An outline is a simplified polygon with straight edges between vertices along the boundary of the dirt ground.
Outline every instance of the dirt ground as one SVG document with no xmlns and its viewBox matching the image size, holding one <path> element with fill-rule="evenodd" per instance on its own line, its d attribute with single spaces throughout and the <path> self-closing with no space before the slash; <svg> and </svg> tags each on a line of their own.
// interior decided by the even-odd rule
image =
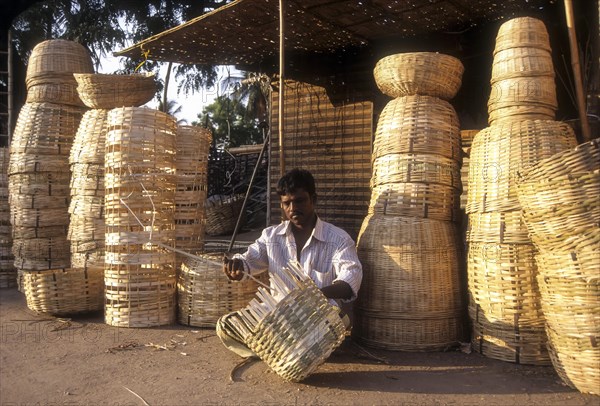
<svg viewBox="0 0 600 406">
<path fill-rule="evenodd" d="M 62 321 L 34 313 L 27 308 L 24 295 L 13 289 L 0 291 L 0 402 L 1 406 L 20 405 L 143 405 L 240 405 L 575 405 L 599 405 L 600 397 L 581 394 L 563 385 L 551 367 L 522 366 L 489 359 L 475 353 L 468 354 L 458 351 L 442 353 L 418 353 L 392 352 L 362 348 L 348 338 L 317 371 L 301 383 L 289 383 L 282 380 L 262 362 L 258 361 L 233 369 L 241 360 L 222 345 L 212 329 L 198 329 L 177 325 L 144 329 L 115 328 L 104 324 L 102 313 L 76 317 Z"/>
</svg>

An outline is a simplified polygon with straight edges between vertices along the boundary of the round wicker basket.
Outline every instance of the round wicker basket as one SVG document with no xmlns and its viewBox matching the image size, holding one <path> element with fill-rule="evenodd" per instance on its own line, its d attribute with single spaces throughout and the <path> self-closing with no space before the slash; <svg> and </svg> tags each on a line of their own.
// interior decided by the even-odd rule
<svg viewBox="0 0 600 406">
<path fill-rule="evenodd" d="M 497 34 L 495 44 L 494 55 L 504 50 L 514 48 L 523 47 L 536 48 L 551 52 L 549 36 L 544 22 L 538 19 L 530 17 L 518 17 L 504 22 L 500 27 Z"/>
<path fill-rule="evenodd" d="M 218 195 L 210 196 L 206 201 L 205 207 L 206 215 L 206 223 L 205 234 L 215 236 L 231 233 L 235 228 L 236 223 L 243 204 L 243 195 L 239 194 L 230 196 Z M 242 216 L 240 227 L 245 224 L 246 217 L 244 212 Z"/>
<path fill-rule="evenodd" d="M 385 106 L 379 117 L 373 145 L 373 159 L 389 154 L 400 153 L 431 154 L 438 155 L 459 161 L 461 157 L 460 133 L 458 117 L 453 107 L 447 102 L 435 97 L 423 96 L 407 96 L 392 100 Z"/>
<path fill-rule="evenodd" d="M 38 75 L 33 79 L 28 81 L 27 86 L 27 103 L 37 103 L 48 102 L 63 105 L 69 105 L 81 107 L 85 107 L 79 96 L 77 89 L 77 85 L 71 73 L 44 73 Z"/>
<path fill-rule="evenodd" d="M 102 270 L 75 271 L 70 269 L 51 269 L 24 273 L 24 289 L 28 307 L 34 311 L 62 315 L 102 310 L 103 304 L 103 275 Z"/>
<path fill-rule="evenodd" d="M 536 77 L 518 77 L 498 80 L 491 84 L 491 90 L 488 102 L 488 111 L 490 123 L 502 118 L 509 114 L 514 115 L 514 111 L 505 109 L 518 107 L 517 112 L 527 109 L 528 114 L 543 115 L 552 114 L 552 119 L 557 108 L 556 88 L 553 76 L 538 76 Z"/>
<path fill-rule="evenodd" d="M 417 94 L 437 97 L 447 100 L 452 99 L 460 88 L 464 67 L 458 58 L 443 54 L 428 52 L 414 52 L 397 54 L 388 56 L 378 61 L 374 69 L 374 75 L 377 86 L 385 94 L 394 98 Z"/>
<path fill-rule="evenodd" d="M 76 73 L 91 73 L 94 71 L 91 57 L 87 49 L 82 45 L 76 42 L 59 39 L 50 39 L 37 44 L 33 49 L 28 61 L 27 66 L 26 81 L 28 83 L 35 79 L 38 75 L 48 73 L 65 73 L 69 74 Z"/>
<path fill-rule="evenodd" d="M 75 73 L 74 76 L 78 84 L 77 90 L 81 99 L 86 106 L 93 109 L 111 109 L 119 107 L 137 107 L 146 103 L 152 99 L 157 91 L 157 87 L 154 74 L 150 73 L 142 73 L 125 75 L 121 74 L 104 74 L 82 73 Z"/>
<path fill-rule="evenodd" d="M 102 109 L 93 109 L 84 113 L 79 124 L 72 146 L 69 159 L 69 164 L 93 164 L 104 165 L 105 143 L 107 129 L 107 122 L 108 110 Z"/>
<path fill-rule="evenodd" d="M 554 68 L 551 53 L 543 49 L 528 47 L 516 47 L 500 51 L 495 54 L 492 65 L 491 83 L 501 80 L 523 77 L 535 77 L 539 76 L 554 77 Z"/>
<path fill-rule="evenodd" d="M 244 308 L 255 297 L 259 284 L 251 279 L 239 282 L 234 282 L 228 279 L 223 272 L 222 263 L 223 253 L 212 252 L 195 254 L 200 258 L 194 258 L 184 257 L 178 276 L 178 323 L 185 325 L 203 327 L 215 327 L 217 321 L 221 316 Z M 255 276 L 260 281 L 268 286 L 269 276 L 268 272 L 263 272 Z"/>
<path fill-rule="evenodd" d="M 360 314 L 363 326 L 359 329 L 369 335 L 363 339 L 359 334 L 359 339 L 369 345 L 373 337 L 380 337 L 378 346 L 393 350 L 436 351 L 457 343 L 461 330 L 456 322 L 460 318 L 461 308 L 457 231 L 452 222 L 409 217 L 370 215 L 365 218 L 359 235 L 357 247 L 359 257 L 363 266 L 363 279 L 360 293 L 355 306 L 355 313 Z M 408 325 L 419 325 L 424 329 L 414 337 L 409 337 L 407 332 L 400 334 L 389 333 L 404 322 L 396 320 L 403 320 Z M 454 325 L 454 331 L 439 331 L 432 342 L 423 341 L 423 332 L 441 325 Z M 374 325 L 379 325 L 383 331 L 377 332 L 371 331 Z M 442 343 L 437 340 L 441 336 L 449 339 Z M 374 314 L 377 320 L 370 322 L 368 318 Z M 383 337 L 387 337 L 390 341 L 384 342 Z M 390 321 L 386 326 L 383 321 Z M 395 342 L 391 339 L 404 340 Z"/>
<path fill-rule="evenodd" d="M 585 244 L 588 240 L 597 238 L 600 234 L 600 226 L 598 222 L 600 218 L 600 167 L 600 140 L 596 139 L 573 148 L 556 154 L 518 172 L 516 189 L 533 242 L 541 248 L 550 249 Z"/>
<path fill-rule="evenodd" d="M 477 212 L 468 215 L 468 225 L 466 237 L 468 242 L 492 243 L 527 244 L 531 242 L 528 232 L 527 226 L 523 218 L 521 209 L 512 211 L 494 212 L 487 212 L 483 213 Z"/>
<path fill-rule="evenodd" d="M 460 162 L 446 157 L 430 154 L 404 154 L 389 154 L 375 158 L 372 165 L 371 187 L 397 182 L 435 184 L 453 187 L 460 191 Z"/>
<path fill-rule="evenodd" d="M 520 210 L 520 205 L 517 197 L 516 184 L 516 171 L 536 163 L 542 159 L 550 157 L 556 153 L 572 148 L 576 145 L 576 140 L 573 130 L 565 123 L 553 121 L 536 121 L 516 121 L 488 127 L 480 131 L 471 148 L 468 190 L 468 200 L 466 208 L 467 213 L 479 212 Z"/>
</svg>

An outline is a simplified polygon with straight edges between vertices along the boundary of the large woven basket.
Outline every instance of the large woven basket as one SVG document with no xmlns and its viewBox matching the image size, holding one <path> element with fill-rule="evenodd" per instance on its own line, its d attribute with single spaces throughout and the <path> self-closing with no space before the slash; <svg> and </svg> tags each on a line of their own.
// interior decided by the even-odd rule
<svg viewBox="0 0 600 406">
<path fill-rule="evenodd" d="M 520 77 L 535 77 L 540 76 L 553 77 L 555 76 L 551 53 L 543 49 L 528 47 L 516 47 L 500 51 L 494 55 L 492 66 L 491 83 L 495 83 L 496 81 Z"/>
<path fill-rule="evenodd" d="M 135 107 L 143 105 L 153 98 L 157 90 L 154 74 L 150 73 L 128 74 L 130 75 L 116 74 L 97 74 L 75 73 L 74 76 L 78 84 L 77 90 L 81 99 L 87 107 L 94 109 L 111 109 L 119 107 Z"/>
<path fill-rule="evenodd" d="M 81 100 L 77 91 L 77 85 L 71 73 L 52 73 L 37 74 L 35 78 L 27 81 L 27 103 L 38 103 L 47 102 L 64 105 L 71 105 L 81 107 L 86 107 Z"/>
<path fill-rule="evenodd" d="M 385 94 L 394 98 L 417 94 L 437 97 L 447 100 L 452 99 L 460 88 L 464 67 L 458 58 L 443 54 L 428 52 L 414 52 L 397 54 L 388 56 L 378 61 L 374 70 L 374 76 L 378 87 Z"/>
<path fill-rule="evenodd" d="M 126 327 L 147 327 L 174 323 L 176 282 L 175 267 L 175 253 L 169 249 L 174 244 L 175 150 L 175 118 L 164 113 L 146 108 L 130 107 L 110 110 L 107 118 L 108 128 L 105 144 L 105 281 L 106 287 L 105 320 L 107 324 Z"/>
<path fill-rule="evenodd" d="M 573 148 L 576 144 L 576 140 L 573 130 L 565 123 L 553 121 L 539 121 L 523 121 L 507 122 L 500 125 L 494 125 L 481 130 L 473 142 L 471 149 L 468 190 L 468 200 L 466 208 L 467 213 L 480 212 L 520 210 L 520 205 L 517 197 L 516 186 L 516 174 L 518 170 L 525 168 L 562 151 Z"/>
<path fill-rule="evenodd" d="M 453 107 L 447 102 L 436 97 L 422 96 L 417 95 L 398 98 L 387 103 L 379 117 L 373 147 L 373 159 L 389 154 L 400 153 L 433 154 L 457 160 L 461 159 L 460 134 L 458 117 Z"/>
<path fill-rule="evenodd" d="M 32 310 L 39 312 L 61 315 L 95 311 L 101 310 L 103 305 L 103 277 L 102 270 L 74 271 L 70 269 L 64 269 L 58 270 L 51 269 L 24 273 L 24 289 L 28 307 Z"/>
<path fill-rule="evenodd" d="M 452 159 L 437 155 L 429 154 L 412 154 L 404 153 L 402 154 L 389 154 L 377 157 L 373 161 L 372 168 L 371 187 L 392 183 L 404 182 L 409 183 L 419 183 L 436 184 L 453 187 L 460 190 L 460 162 Z"/>
<path fill-rule="evenodd" d="M 104 165 L 105 143 L 107 128 L 107 120 L 108 110 L 104 109 L 93 109 L 84 113 L 78 126 L 71 150 L 69 160 L 69 164 L 93 164 Z"/>
<path fill-rule="evenodd" d="M 14 257 L 12 253 L 12 228 L 10 222 L 10 212 L 8 200 L 8 176 L 7 172 L 9 165 L 9 149 L 5 147 L 0 147 L 0 288 L 10 288 L 16 286 L 17 282 L 17 271 L 14 265 Z"/>
<path fill-rule="evenodd" d="M 92 73 L 94 70 L 90 54 L 86 48 L 77 42 L 59 39 L 50 39 L 37 44 L 33 49 L 27 64 L 27 82 L 29 82 L 41 74 L 50 73 Z"/>
<path fill-rule="evenodd" d="M 178 323 L 185 325 L 203 327 L 215 327 L 217 321 L 222 315 L 245 308 L 255 296 L 259 285 L 256 281 L 249 279 L 245 281 L 235 282 L 228 279 L 223 272 L 223 252 L 210 252 L 212 253 L 196 254 L 198 258 L 185 257 L 178 274 Z M 268 271 L 255 275 L 259 281 L 268 285 L 269 277 Z"/>
<path fill-rule="evenodd" d="M 542 301 L 542 306 L 546 319 L 546 329 L 549 340 L 549 349 L 552 362 L 557 372 L 564 382 L 582 392 L 599 394 L 600 389 L 600 348 L 597 344 L 600 328 L 600 234 L 595 244 L 574 250 L 560 251 L 561 250 L 542 251 L 536 258 L 540 271 L 538 278 Z"/>
<path fill-rule="evenodd" d="M 375 214 L 391 216 L 402 216 L 428 218 L 438 220 L 453 221 L 458 218 L 459 190 L 449 186 L 436 184 L 414 183 L 388 183 L 373 188 L 368 210 L 368 214 Z"/>
<path fill-rule="evenodd" d="M 243 195 L 240 194 L 231 196 L 217 195 L 210 196 L 206 201 L 205 207 L 206 215 L 206 223 L 205 234 L 215 236 L 231 233 L 234 229 L 243 204 Z M 245 224 L 246 217 L 244 212 L 242 216 L 240 227 Z"/>
<path fill-rule="evenodd" d="M 500 27 L 497 34 L 495 44 L 494 55 L 503 50 L 520 47 L 527 47 L 541 49 L 550 52 L 551 50 L 548 33 L 545 26 L 544 22 L 538 19 L 531 17 L 518 17 L 504 22 Z"/>
<path fill-rule="evenodd" d="M 514 210 L 510 211 L 490 212 L 481 213 L 477 212 L 468 214 L 468 225 L 466 237 L 468 242 L 491 243 L 502 243 L 527 244 L 531 242 L 525 222 L 521 210 Z"/>
<path fill-rule="evenodd" d="M 550 112 L 554 113 L 557 109 L 557 103 L 556 88 L 553 76 L 538 76 L 536 77 L 520 77 L 498 80 L 491 84 L 491 90 L 488 102 L 488 110 L 490 123 L 512 112 L 503 109 L 517 107 L 521 109 L 525 108 L 529 109 L 529 114 L 546 115 Z"/>
<path fill-rule="evenodd" d="M 359 315 L 362 325 L 354 335 L 365 344 L 393 350 L 436 351 L 451 346 L 459 341 L 462 328 L 458 322 L 461 312 L 461 303 L 457 233 L 454 224 L 449 222 L 409 217 L 370 215 L 365 218 L 358 240 L 357 249 L 363 268 L 363 279 L 360 293 L 355 306 L 355 314 Z M 434 334 L 424 332 L 441 326 L 451 326 L 452 330 L 438 331 Z M 397 328 L 406 325 L 408 329 L 404 333 L 394 333 Z M 382 331 L 372 331 L 377 325 Z M 425 341 L 427 336 L 433 341 Z M 425 329 L 420 331 L 415 326 Z M 409 331 L 415 335 L 411 337 Z"/>
<path fill-rule="evenodd" d="M 534 242 L 545 249 L 581 245 L 588 239 L 600 234 L 600 198 L 600 141 L 596 139 L 566 151 L 560 152 L 546 159 L 539 161 L 536 165 L 523 169 L 518 173 L 516 186 L 520 203 L 523 209 L 525 219 Z"/>
<path fill-rule="evenodd" d="M 339 315 L 339 309 L 331 305 L 315 284 L 297 264 L 291 264 L 281 272 L 282 276 L 272 275 L 271 291 L 260 287 L 256 296 L 249 305 L 239 312 L 239 317 L 243 320 L 229 319 L 234 325 L 226 326 L 236 332 L 243 338 L 247 346 L 285 380 L 296 382 L 303 380 L 317 369 L 342 342 L 345 336 L 345 327 Z"/>
</svg>

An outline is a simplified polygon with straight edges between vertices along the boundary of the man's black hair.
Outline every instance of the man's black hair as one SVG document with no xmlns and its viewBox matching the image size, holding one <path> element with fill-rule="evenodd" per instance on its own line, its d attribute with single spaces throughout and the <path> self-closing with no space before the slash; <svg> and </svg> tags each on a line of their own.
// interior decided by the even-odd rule
<svg viewBox="0 0 600 406">
<path fill-rule="evenodd" d="M 278 182 L 276 192 L 281 196 L 289 193 L 293 193 L 298 189 L 304 189 L 314 201 L 316 198 L 316 190 L 314 176 L 307 170 L 296 168 L 287 172 Z"/>
</svg>

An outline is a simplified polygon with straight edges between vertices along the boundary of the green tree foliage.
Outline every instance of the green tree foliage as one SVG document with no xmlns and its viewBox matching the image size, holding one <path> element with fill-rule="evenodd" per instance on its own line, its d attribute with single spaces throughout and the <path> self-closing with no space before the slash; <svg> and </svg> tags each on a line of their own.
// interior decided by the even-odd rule
<svg viewBox="0 0 600 406">
<path fill-rule="evenodd" d="M 34 46 L 43 40 L 60 38 L 77 41 L 89 49 L 96 66 L 105 55 L 159 33 L 226 4 L 232 0 L 49 0 L 35 4 L 16 18 L 12 24 L 13 41 L 23 61 L 27 61 Z M 180 84 L 179 89 L 187 95 L 198 90 L 203 86 L 212 86 L 217 78 L 215 67 L 210 65 L 179 65 L 174 68 L 175 74 Z M 131 73 L 143 59 L 141 55 L 139 60 L 126 59 L 124 73 Z M 141 67 L 141 71 L 151 71 L 158 73 L 161 64 L 150 60 Z"/>
<path fill-rule="evenodd" d="M 248 113 L 245 105 L 238 100 L 230 98 L 226 96 L 218 96 L 212 103 L 204 108 L 202 113 L 198 117 L 200 122 L 194 122 L 193 125 L 203 125 L 210 129 L 213 133 L 213 139 L 216 145 L 227 148 L 250 144 L 257 144 L 263 142 L 263 137 L 261 132 L 258 127 L 258 120 L 250 117 Z"/>
</svg>

